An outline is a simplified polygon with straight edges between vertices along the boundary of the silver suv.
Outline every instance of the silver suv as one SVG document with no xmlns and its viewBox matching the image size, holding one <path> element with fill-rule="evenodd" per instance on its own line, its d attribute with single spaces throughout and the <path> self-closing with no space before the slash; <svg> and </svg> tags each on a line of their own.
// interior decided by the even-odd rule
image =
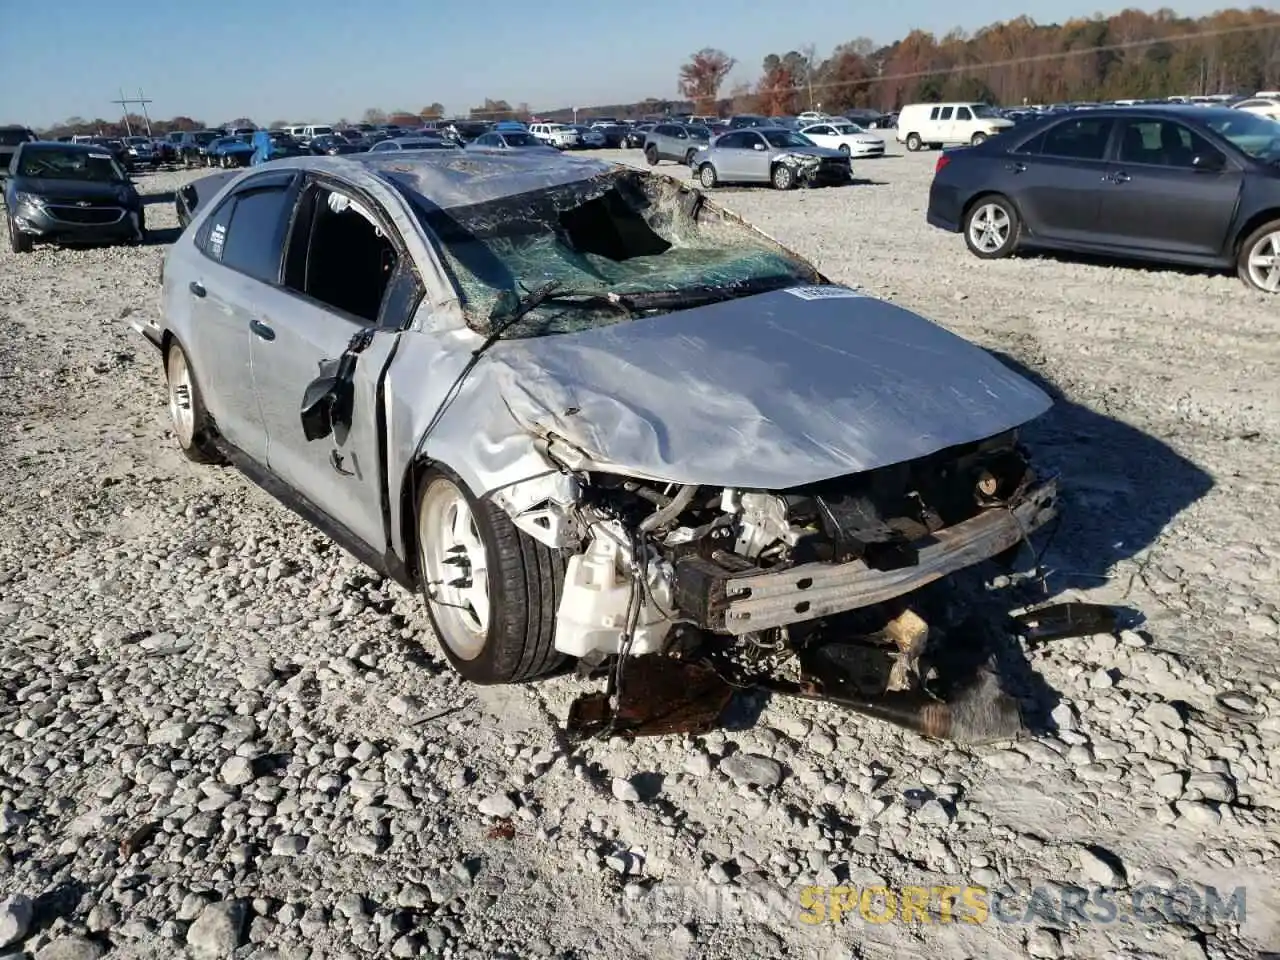
<svg viewBox="0 0 1280 960">
<path fill-rule="evenodd" d="M 655 165 L 662 160 L 668 160 L 689 165 L 700 148 L 704 147 L 710 142 L 711 132 L 709 128 L 700 125 L 665 123 L 656 126 L 647 133 L 644 148 L 645 156 L 650 165 Z"/>
</svg>

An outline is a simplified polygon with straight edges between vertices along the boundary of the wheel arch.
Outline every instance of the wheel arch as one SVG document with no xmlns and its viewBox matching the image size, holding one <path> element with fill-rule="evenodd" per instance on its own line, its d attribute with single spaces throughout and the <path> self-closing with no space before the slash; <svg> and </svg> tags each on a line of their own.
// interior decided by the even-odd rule
<svg viewBox="0 0 1280 960">
<path fill-rule="evenodd" d="M 1234 237 L 1231 247 L 1233 254 L 1238 257 L 1241 252 L 1244 241 L 1255 231 L 1265 224 L 1274 221 L 1280 221 L 1280 206 L 1262 210 L 1256 213 L 1244 222 Z"/>
</svg>

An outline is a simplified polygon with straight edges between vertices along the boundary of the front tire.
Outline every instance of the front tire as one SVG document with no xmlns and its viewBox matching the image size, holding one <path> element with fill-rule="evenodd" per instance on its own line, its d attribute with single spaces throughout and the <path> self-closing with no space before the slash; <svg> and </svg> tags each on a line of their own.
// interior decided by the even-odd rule
<svg viewBox="0 0 1280 960">
<path fill-rule="evenodd" d="M 210 442 L 211 424 L 188 359 L 180 342 L 172 340 L 168 348 L 165 358 L 170 418 L 180 450 L 187 459 L 198 464 L 219 464 L 222 459 Z"/>
<path fill-rule="evenodd" d="M 988 139 L 987 134 L 980 132 L 976 132 L 972 137 L 970 142 L 972 146 L 979 146 L 985 142 Z"/>
<path fill-rule="evenodd" d="M 659 159 L 658 151 L 656 147 L 649 145 L 644 151 L 646 160 L 650 166 L 658 165 Z"/>
<path fill-rule="evenodd" d="M 709 162 L 702 165 L 698 173 L 699 183 L 705 189 L 712 189 L 718 184 L 718 176 L 713 165 Z"/>
<path fill-rule="evenodd" d="M 909 152 L 916 152 L 920 151 L 923 145 L 921 137 L 917 133 L 912 133 L 907 136 L 905 143 Z"/>
<path fill-rule="evenodd" d="M 1012 203 L 1004 196 L 992 195 L 982 198 L 972 205 L 964 220 L 964 232 L 966 243 L 973 254 L 982 259 L 997 259 L 1007 257 L 1014 252 L 1018 244 L 1021 228 L 1019 216 Z"/>
<path fill-rule="evenodd" d="M 771 178 L 772 185 L 775 189 L 784 191 L 792 189 L 796 183 L 796 175 L 792 169 L 782 164 L 779 164 L 774 167 Z"/>
<path fill-rule="evenodd" d="M 29 253 L 33 248 L 33 238 L 20 232 L 17 227 L 12 216 L 8 218 L 8 227 L 11 249 L 15 254 Z"/>
<path fill-rule="evenodd" d="M 1240 279 L 1253 288 L 1262 292 L 1273 294 L 1280 293 L 1280 219 L 1263 225 L 1249 236 L 1241 245 L 1237 261 L 1237 271 Z"/>
<path fill-rule="evenodd" d="M 516 528 L 508 515 L 489 500 L 477 500 L 457 476 L 442 466 L 428 471 L 422 479 L 418 502 L 417 525 L 419 583 L 426 601 L 429 618 L 446 658 L 458 673 L 473 683 L 492 684 L 528 681 L 556 669 L 565 658 L 554 647 L 556 614 L 565 575 L 567 553 L 545 547 Z"/>
</svg>

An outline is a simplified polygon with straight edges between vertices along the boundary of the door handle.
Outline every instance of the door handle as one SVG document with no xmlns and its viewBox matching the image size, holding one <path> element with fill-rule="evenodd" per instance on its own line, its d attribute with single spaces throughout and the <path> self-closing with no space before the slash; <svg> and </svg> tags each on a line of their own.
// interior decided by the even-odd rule
<svg viewBox="0 0 1280 960">
<path fill-rule="evenodd" d="M 1005 165 L 1005 169 L 1015 174 L 1019 174 L 1025 172 L 1027 168 L 1025 164 L 1021 162 L 1012 162 Z"/>
<path fill-rule="evenodd" d="M 205 297 L 207 292 L 204 286 L 200 282 L 192 280 L 189 284 L 189 290 L 191 294 L 199 298 Z"/>
<path fill-rule="evenodd" d="M 275 333 L 274 329 L 259 319 L 254 318 L 250 320 L 249 325 L 251 331 L 262 340 L 271 341 L 275 339 Z"/>
<path fill-rule="evenodd" d="M 1118 184 L 1126 183 L 1131 180 L 1131 176 L 1123 171 L 1118 171 L 1103 177 L 1103 179 Z"/>
</svg>

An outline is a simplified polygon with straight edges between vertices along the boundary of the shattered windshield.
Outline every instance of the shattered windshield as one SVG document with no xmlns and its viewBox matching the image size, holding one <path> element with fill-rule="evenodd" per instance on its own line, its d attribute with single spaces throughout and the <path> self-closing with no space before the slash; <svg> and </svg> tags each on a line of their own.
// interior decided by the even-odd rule
<svg viewBox="0 0 1280 960">
<path fill-rule="evenodd" d="M 114 158 L 106 152 L 101 153 L 84 150 L 69 150 L 52 147 L 25 148 L 22 152 L 18 176 L 32 178 L 116 183 L 126 181 L 126 176 Z"/>
<path fill-rule="evenodd" d="M 802 134 L 790 131 L 777 130 L 763 133 L 770 146 L 777 148 L 809 147 L 816 146 L 814 142 Z"/>
<path fill-rule="evenodd" d="M 676 309 L 818 280 L 812 267 L 683 186 L 634 171 L 617 170 L 586 179 L 466 207 L 439 209 L 411 191 L 408 196 L 428 230 L 436 236 L 447 272 L 451 274 L 471 326 L 485 333 L 517 301 L 536 303 L 502 334 L 505 338 L 530 337 L 570 332 L 615 323 L 646 312 Z"/>
<path fill-rule="evenodd" d="M 533 135 L 528 133 L 514 132 L 508 132 L 501 134 L 508 147 L 531 147 L 540 146 L 541 142 Z"/>
</svg>

